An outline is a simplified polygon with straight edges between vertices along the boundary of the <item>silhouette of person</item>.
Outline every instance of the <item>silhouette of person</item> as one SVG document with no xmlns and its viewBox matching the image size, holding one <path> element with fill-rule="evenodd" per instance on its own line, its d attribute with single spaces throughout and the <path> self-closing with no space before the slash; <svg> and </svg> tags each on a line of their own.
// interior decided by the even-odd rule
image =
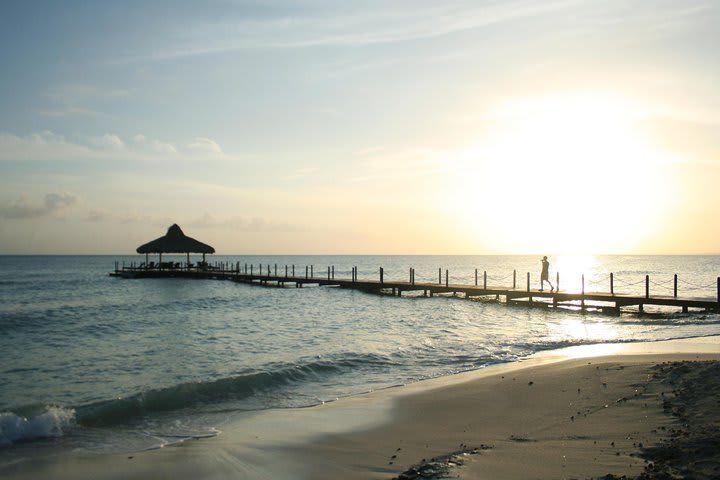
<svg viewBox="0 0 720 480">
<path fill-rule="evenodd" d="M 553 292 L 554 288 L 553 284 L 549 280 L 549 261 L 547 260 L 547 256 L 544 256 L 542 260 L 541 282 L 540 291 L 543 291 L 545 281 L 550 285 L 551 289 L 550 291 Z"/>
</svg>

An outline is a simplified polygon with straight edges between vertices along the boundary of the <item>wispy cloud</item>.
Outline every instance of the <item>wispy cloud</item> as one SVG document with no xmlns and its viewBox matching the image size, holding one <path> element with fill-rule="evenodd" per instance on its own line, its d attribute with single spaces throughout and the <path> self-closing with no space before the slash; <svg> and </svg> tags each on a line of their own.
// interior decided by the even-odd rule
<svg viewBox="0 0 720 480">
<path fill-rule="evenodd" d="M 208 153 L 220 155 L 225 155 L 222 149 L 218 143 L 211 139 L 203 137 L 197 137 L 190 143 L 186 145 L 187 149 L 194 152 L 203 153 Z"/>
<path fill-rule="evenodd" d="M 305 12 L 258 18 L 234 17 L 194 24 L 192 28 L 186 28 L 173 32 L 163 42 L 168 46 L 156 49 L 153 53 L 132 54 L 118 61 L 126 62 L 169 59 L 222 53 L 250 49 L 285 49 L 290 48 L 363 46 L 403 42 L 436 37 L 489 26 L 535 15 L 548 14 L 575 4 L 578 0 L 558 0 L 542 3 L 523 0 L 501 2 L 482 2 L 440 3 L 400 2 L 396 3 L 380 2 L 374 5 L 363 4 L 356 6 L 345 6 L 340 9 L 330 3 L 320 10 L 307 8 Z"/>
<path fill-rule="evenodd" d="M 188 226 L 199 228 L 230 228 L 235 231 L 252 232 L 295 232 L 304 230 L 298 226 L 282 222 L 275 222 L 259 217 L 246 218 L 242 217 L 232 217 L 222 218 L 214 216 L 208 213 L 204 213 L 201 217 L 194 219 L 187 223 Z"/>
<path fill-rule="evenodd" d="M 7 219 L 22 220 L 50 216 L 68 209 L 72 207 L 78 203 L 79 197 L 75 194 L 67 192 L 62 192 L 58 193 L 50 193 L 46 194 L 41 202 L 30 200 L 25 194 L 16 200 L 0 206 L 0 217 Z"/>
<path fill-rule="evenodd" d="M 389 178 L 406 178 L 428 177 L 441 172 L 448 167 L 443 160 L 449 153 L 431 149 L 419 147 L 394 149 L 386 147 L 370 147 L 355 153 L 362 167 L 363 175 L 357 175 L 351 179 L 356 182 L 362 182 L 383 180 Z"/>
<path fill-rule="evenodd" d="M 51 105 L 47 108 L 40 111 L 40 115 L 50 117 L 89 116 L 104 116 L 105 114 L 96 108 L 95 103 L 101 100 L 124 98 L 133 95 L 131 90 L 82 84 L 65 84 L 51 87 L 47 90 L 46 95 Z"/>
<path fill-rule="evenodd" d="M 180 145 L 155 139 L 151 139 L 141 134 L 136 135 L 131 138 L 123 138 L 119 135 L 112 133 L 75 139 L 70 139 L 50 131 L 44 131 L 24 136 L 20 136 L 8 133 L 0 133 L 0 161 L 72 160 L 91 159 L 99 160 L 132 159 L 143 161 L 160 161 L 184 159 L 198 159 L 225 160 L 237 158 L 225 153 L 222 148 L 215 140 L 204 137 L 197 137 Z"/>
</svg>

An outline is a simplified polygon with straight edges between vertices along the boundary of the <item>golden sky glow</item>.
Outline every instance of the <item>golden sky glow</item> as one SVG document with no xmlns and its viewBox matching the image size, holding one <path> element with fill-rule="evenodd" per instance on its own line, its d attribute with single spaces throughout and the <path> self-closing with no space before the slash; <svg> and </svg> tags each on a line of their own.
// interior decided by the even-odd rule
<svg viewBox="0 0 720 480">
<path fill-rule="evenodd" d="M 640 247 L 644 241 L 661 230 L 663 216 L 676 192 L 668 174 L 668 167 L 674 157 L 660 149 L 642 130 L 641 123 L 649 114 L 623 97 L 602 93 L 585 92 L 562 94 L 549 97 L 513 99 L 499 106 L 493 130 L 479 142 L 479 146 L 463 155 L 462 166 L 455 171 L 456 178 L 448 188 L 455 189 L 454 199 L 462 205 L 486 205 L 470 221 L 469 230 L 477 237 L 487 236 L 490 231 L 498 235 L 492 246 L 499 250 L 510 245 L 512 251 L 587 253 L 602 251 L 621 251 Z"/>
<path fill-rule="evenodd" d="M 160 5 L 130 2 L 108 5 L 101 2 L 72 7 L 52 1 L 40 6 L 7 1 L 0 23 L 0 65 L 0 253 L 127 253 L 175 223 L 227 254 L 719 254 L 720 115 L 719 2 L 705 0 L 670 2 L 607 0 L 468 2 L 275 2 L 271 6 L 243 1 L 179 6 L 170 13 Z"/>
</svg>

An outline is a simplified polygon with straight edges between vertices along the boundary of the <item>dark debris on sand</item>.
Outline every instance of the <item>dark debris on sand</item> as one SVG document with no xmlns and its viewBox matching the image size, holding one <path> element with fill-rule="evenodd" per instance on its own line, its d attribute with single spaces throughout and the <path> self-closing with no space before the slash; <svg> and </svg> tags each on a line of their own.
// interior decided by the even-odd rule
<svg viewBox="0 0 720 480">
<path fill-rule="evenodd" d="M 479 454 L 481 450 L 492 448 L 482 444 L 480 448 L 466 448 L 440 457 L 436 457 L 428 461 L 424 461 L 417 465 L 413 466 L 398 476 L 393 478 L 393 480 L 437 480 L 451 478 L 450 476 L 453 469 L 463 465 L 465 456 Z"/>
<path fill-rule="evenodd" d="M 674 362 L 654 366 L 653 382 L 662 387 L 661 395 L 665 412 L 677 418 L 679 427 L 665 430 L 669 435 L 658 445 L 642 448 L 639 454 L 647 463 L 644 472 L 636 477 L 617 476 L 609 475 L 601 478 L 605 480 L 667 480 L 686 479 L 701 480 L 720 479 L 720 390 L 720 362 Z"/>
</svg>

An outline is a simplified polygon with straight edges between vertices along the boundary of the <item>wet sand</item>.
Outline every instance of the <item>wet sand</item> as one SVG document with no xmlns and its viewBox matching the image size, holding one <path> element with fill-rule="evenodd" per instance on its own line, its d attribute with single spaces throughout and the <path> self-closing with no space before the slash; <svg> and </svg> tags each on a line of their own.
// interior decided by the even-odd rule
<svg viewBox="0 0 720 480">
<path fill-rule="evenodd" d="M 720 476 L 720 436 L 717 429 L 720 424 L 720 341 L 714 337 L 695 340 L 570 349 L 537 356 L 530 360 L 354 397 L 312 408 L 261 412 L 248 415 L 223 429 L 223 435 L 148 452 L 126 455 L 92 455 L 76 453 L 23 461 L 0 468 L 3 478 L 115 479 L 124 478 L 202 478 L 353 479 L 432 478 L 430 472 L 442 472 L 461 479 L 536 479 L 579 478 L 663 478 L 663 471 L 684 477 L 713 478 Z"/>
</svg>

